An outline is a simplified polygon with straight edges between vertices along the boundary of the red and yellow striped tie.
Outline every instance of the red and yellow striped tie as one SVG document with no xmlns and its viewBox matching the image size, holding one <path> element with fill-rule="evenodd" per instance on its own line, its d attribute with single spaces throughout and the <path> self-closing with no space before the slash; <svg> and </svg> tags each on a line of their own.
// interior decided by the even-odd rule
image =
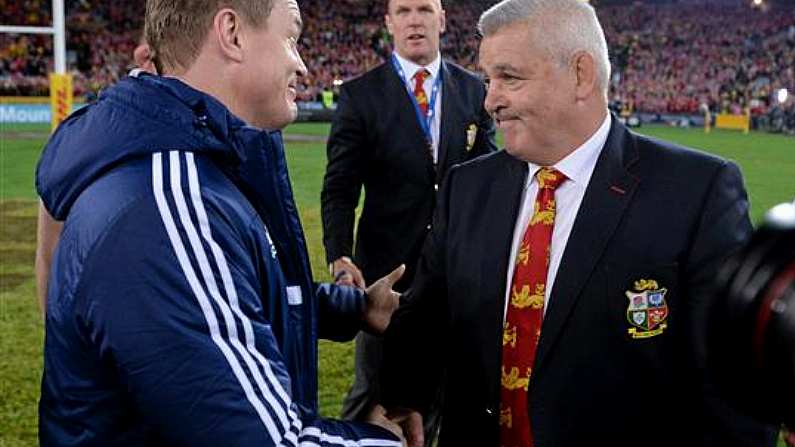
<svg viewBox="0 0 795 447">
<path fill-rule="evenodd" d="M 427 116 L 429 101 L 424 88 L 424 81 L 430 74 L 425 68 L 419 68 L 413 77 L 415 81 L 414 90 L 413 90 L 416 101 L 424 117 Z"/>
<path fill-rule="evenodd" d="M 504 325 L 502 348 L 500 435 L 500 447 L 533 447 L 528 404 L 528 388 L 541 331 L 551 241 L 555 217 L 555 190 L 566 180 L 566 176 L 553 168 L 542 168 L 535 174 L 539 189 L 535 201 L 533 214 L 529 222 L 516 257 L 516 265 L 511 284 L 511 292 Z"/>
</svg>

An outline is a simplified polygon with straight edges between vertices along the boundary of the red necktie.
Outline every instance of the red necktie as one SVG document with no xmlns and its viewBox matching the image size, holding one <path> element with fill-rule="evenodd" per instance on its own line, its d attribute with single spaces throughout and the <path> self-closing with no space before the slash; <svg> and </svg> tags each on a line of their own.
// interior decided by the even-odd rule
<svg viewBox="0 0 795 447">
<path fill-rule="evenodd" d="M 425 68 L 419 68 L 413 77 L 415 81 L 414 90 L 413 90 L 416 101 L 423 115 L 423 118 L 427 117 L 428 107 L 428 98 L 424 88 L 423 84 L 425 80 L 430 74 Z"/>
<path fill-rule="evenodd" d="M 533 214 L 529 222 L 516 257 L 516 265 L 511 284 L 511 291 L 503 331 L 500 424 L 500 447 L 532 447 L 533 443 L 528 408 L 528 387 L 541 331 L 550 249 L 555 216 L 555 189 L 566 180 L 566 176 L 553 168 L 542 168 L 535 174 L 539 189 L 535 201 Z"/>
</svg>

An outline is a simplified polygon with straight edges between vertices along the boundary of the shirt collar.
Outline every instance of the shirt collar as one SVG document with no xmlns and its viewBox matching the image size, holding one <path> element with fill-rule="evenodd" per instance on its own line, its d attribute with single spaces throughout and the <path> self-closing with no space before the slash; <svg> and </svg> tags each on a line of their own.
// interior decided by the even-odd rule
<svg viewBox="0 0 795 447">
<path fill-rule="evenodd" d="M 606 113 L 606 117 L 600 127 L 596 130 L 594 134 L 580 146 L 553 166 L 556 169 L 565 175 L 569 180 L 576 184 L 581 184 L 587 185 L 602 149 L 607 139 L 611 125 L 611 113 Z M 541 166 L 528 162 L 529 170 L 530 174 L 527 185 L 530 185 Z"/>
<path fill-rule="evenodd" d="M 430 78 L 428 79 L 434 80 L 438 74 L 441 66 L 441 60 L 440 53 L 438 53 L 435 59 L 429 64 L 424 67 L 404 58 L 396 51 L 393 54 L 395 55 L 406 77 L 406 82 L 411 82 L 411 80 L 418 69 L 423 68 L 427 69 L 430 73 Z"/>
</svg>

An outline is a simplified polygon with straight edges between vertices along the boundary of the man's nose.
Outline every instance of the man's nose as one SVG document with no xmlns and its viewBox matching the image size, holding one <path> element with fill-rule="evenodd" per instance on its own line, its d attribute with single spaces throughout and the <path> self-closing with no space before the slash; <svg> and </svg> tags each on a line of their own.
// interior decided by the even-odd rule
<svg viewBox="0 0 795 447">
<path fill-rule="evenodd" d="M 413 27 L 417 27 L 423 25 L 421 12 L 413 11 L 409 13 L 408 18 L 408 22 L 409 26 Z"/>
<path fill-rule="evenodd" d="M 296 49 L 296 53 L 295 53 L 298 64 L 296 71 L 297 75 L 302 77 L 307 75 L 308 71 L 308 70 L 299 52 Z"/>
<path fill-rule="evenodd" d="M 484 107 L 489 114 L 494 115 L 498 109 L 502 107 L 502 102 L 501 93 L 496 82 L 491 82 L 487 85 L 486 96 L 484 102 Z"/>
</svg>

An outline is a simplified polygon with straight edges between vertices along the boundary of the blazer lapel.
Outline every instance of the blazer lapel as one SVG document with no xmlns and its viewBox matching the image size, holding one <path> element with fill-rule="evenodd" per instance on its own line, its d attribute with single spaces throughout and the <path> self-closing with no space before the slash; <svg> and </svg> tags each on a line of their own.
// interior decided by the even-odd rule
<svg viewBox="0 0 795 447">
<path fill-rule="evenodd" d="M 447 170 L 441 168 L 447 165 L 449 157 L 449 147 L 451 135 L 459 124 L 459 113 L 463 107 L 460 100 L 461 96 L 458 91 L 457 85 L 452 78 L 451 72 L 446 68 L 446 64 L 443 60 L 440 69 L 440 73 L 443 77 L 441 95 L 442 105 L 441 103 L 440 129 L 437 160 L 437 165 L 440 167 L 437 171 L 437 182 L 441 182 L 441 177 L 440 173 Z"/>
<path fill-rule="evenodd" d="M 636 189 L 639 179 L 629 172 L 628 168 L 637 160 L 637 152 L 631 137 L 626 128 L 613 116 L 610 133 L 598 161 L 575 220 L 553 287 L 544 321 L 536 359 L 536 370 L 543 365 L 565 325 L 567 319 L 575 304 L 583 293 L 583 288 L 593 271 L 629 204 Z"/>
<path fill-rule="evenodd" d="M 485 174 L 495 179 L 488 189 L 489 194 L 485 196 L 481 195 L 475 201 L 484 205 L 481 212 L 489 217 L 489 228 L 471 228 L 472 235 L 481 243 L 474 245 L 483 251 L 475 257 L 480 258 L 482 284 L 473 294 L 474 299 L 485 300 L 482 324 L 489 327 L 483 332 L 490 337 L 482 341 L 481 353 L 485 369 L 489 374 L 489 394 L 494 402 L 498 402 L 501 376 L 500 372 L 503 324 L 505 303 L 506 281 L 514 229 L 521 204 L 522 194 L 527 181 L 528 164 L 513 157 L 503 150 L 497 156 L 502 157 L 504 162 L 497 165 L 496 172 Z"/>
</svg>

